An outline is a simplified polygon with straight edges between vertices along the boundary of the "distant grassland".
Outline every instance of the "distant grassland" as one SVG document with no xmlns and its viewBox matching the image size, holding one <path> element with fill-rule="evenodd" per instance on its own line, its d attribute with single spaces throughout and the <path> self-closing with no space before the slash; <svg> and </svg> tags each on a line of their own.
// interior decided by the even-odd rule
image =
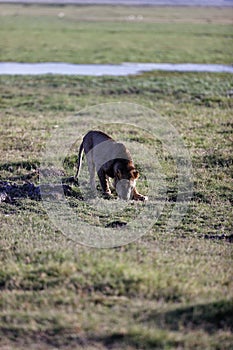
<svg viewBox="0 0 233 350">
<path fill-rule="evenodd" d="M 137 62 L 170 62 L 215 63 L 232 63 L 233 49 L 232 9 L 197 8 L 141 7 L 136 8 L 126 7 L 82 7 L 53 7 L 0 5 L 0 61 L 21 61 L 25 62 L 50 61 L 55 61 L 79 63 L 104 63 Z"/>
<path fill-rule="evenodd" d="M 10 350 L 55 350 L 97 350 L 123 349 L 130 350 L 178 349 L 185 350 L 231 350 L 233 342 L 232 218 L 232 174 L 233 170 L 232 143 L 233 126 L 232 117 L 233 101 L 232 97 L 233 81 L 231 74 L 149 72 L 138 76 L 120 77 L 26 76 L 0 76 L 0 186 L 5 182 L 16 188 L 14 200 L 0 203 L 0 348 Z M 177 190 L 177 171 L 169 153 L 160 146 L 158 155 L 165 177 L 167 190 L 163 212 L 154 226 L 138 241 L 116 249 L 94 249 L 78 245 L 63 235 L 59 228 L 52 225 L 40 199 L 18 194 L 26 182 L 38 184 L 38 168 L 47 142 L 52 132 L 62 124 L 67 116 L 75 114 L 87 106 L 120 101 L 139 104 L 157 111 L 161 117 L 166 117 L 183 139 L 192 160 L 193 195 L 185 217 L 173 232 L 166 232 L 166 223 L 176 202 Z M 9 6 L 1 5 L 0 10 L 1 60 L 90 62 L 153 61 L 179 61 L 231 63 L 232 47 L 231 10 L 176 8 L 61 7 Z M 126 140 L 150 150 L 157 145 L 143 134 L 130 133 L 121 126 L 111 129 L 117 139 Z M 88 212 L 85 200 L 71 196 L 67 199 L 82 219 L 95 226 L 95 222 L 113 219 Z M 74 172 L 75 150 L 64 166 L 68 176 Z M 124 19 L 133 12 L 137 16 L 143 12 L 143 21 Z M 137 162 L 143 173 L 147 154 Z M 145 191 L 142 175 L 137 184 Z M 137 159 L 137 148 L 132 148 L 132 156 Z M 151 120 L 145 115 L 149 132 Z M 125 211 L 125 221 L 129 219 L 130 212 Z M 85 114 L 80 128 L 85 129 Z M 58 19 L 59 12 L 65 13 L 65 17 Z M 79 188 L 72 187 L 79 195 Z"/>
</svg>

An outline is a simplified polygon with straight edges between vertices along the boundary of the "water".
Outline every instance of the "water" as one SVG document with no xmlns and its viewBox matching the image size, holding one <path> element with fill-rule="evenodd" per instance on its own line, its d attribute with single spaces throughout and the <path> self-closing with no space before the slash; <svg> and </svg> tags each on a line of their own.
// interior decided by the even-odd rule
<svg viewBox="0 0 233 350">
<path fill-rule="evenodd" d="M 42 4 L 59 4 L 88 5 L 93 4 L 97 5 L 101 4 L 110 5 L 126 5 L 155 6 L 170 6 L 210 6 L 229 7 L 233 6 L 232 0 L 175 0 L 0 0 L 0 3 L 6 3 L 4 2 L 13 3 L 20 3 L 31 4 L 35 3 Z"/>
<path fill-rule="evenodd" d="M 125 63 L 117 65 L 118 64 L 80 64 L 58 63 L 24 63 L 4 62 L 0 62 L 0 75 L 44 75 L 48 74 L 65 75 L 100 76 L 123 76 L 139 74 L 144 72 L 155 71 L 194 72 L 224 72 L 233 74 L 233 66 L 229 66 L 216 64 L 195 64 L 187 63 L 181 64 L 159 63 Z"/>
</svg>

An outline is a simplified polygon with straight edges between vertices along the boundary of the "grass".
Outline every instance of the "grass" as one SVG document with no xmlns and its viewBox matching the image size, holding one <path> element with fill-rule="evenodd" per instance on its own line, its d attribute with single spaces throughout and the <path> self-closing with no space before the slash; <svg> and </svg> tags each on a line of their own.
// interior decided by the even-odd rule
<svg viewBox="0 0 233 350">
<path fill-rule="evenodd" d="M 65 8 L 31 6 L 27 7 L 17 6 L 1 5 L 0 42 L 1 61 L 44 62 L 48 61 L 80 63 L 110 63 L 133 62 L 166 62 L 219 63 L 232 64 L 232 9 L 207 9 L 200 14 L 200 9 L 194 7 L 191 12 L 184 8 L 177 8 L 175 12 L 170 8 L 125 8 L 94 7 L 91 11 L 85 7 Z M 66 16 L 62 18 L 57 15 L 62 12 Z M 128 19 L 133 12 L 135 19 Z M 138 20 L 138 16 L 143 18 Z"/>
<path fill-rule="evenodd" d="M 221 347 L 230 349 L 232 341 L 232 294 L 231 269 L 232 250 L 230 242 L 232 218 L 229 209 L 232 202 L 230 182 L 232 164 L 231 147 L 231 114 L 232 102 L 227 93 L 232 87 L 231 75 L 213 74 L 150 73 L 137 77 L 124 78 L 34 77 L 0 77 L 2 98 L 1 119 L 2 149 L 1 180 L 21 184 L 28 178 L 36 184 L 38 180 L 36 169 L 50 132 L 55 126 L 61 124 L 65 117 L 87 105 L 100 102 L 121 101 L 135 102 L 159 110 L 160 114 L 167 116 L 183 137 L 192 157 L 194 182 L 194 195 L 187 214 L 175 232 L 167 234 L 165 229 L 176 191 L 175 170 L 166 165 L 166 158 L 161 155 L 167 177 L 168 201 L 158 222 L 142 239 L 130 245 L 112 250 L 96 250 L 86 247 L 76 246 L 51 225 L 41 202 L 28 198 L 16 198 L 15 203 L 1 203 L 1 266 L 0 285 L 2 297 L 0 318 L 2 343 L 14 347 L 37 346 L 41 348 L 80 348 L 83 344 L 88 348 L 105 348 L 152 349 L 173 348 L 194 349 L 198 348 L 217 349 Z M 78 199 L 72 199 L 84 219 L 91 223 L 93 219 L 88 210 Z M 140 141 L 152 148 L 156 145 L 142 134 Z M 120 138 L 128 137 L 123 129 L 115 130 Z M 72 158 L 68 164 L 67 172 L 72 172 Z M 135 137 L 129 134 L 133 143 Z"/>
<path fill-rule="evenodd" d="M 1 151 L 0 174 L 0 187 L 4 181 L 15 186 L 16 195 L 13 201 L 2 202 L 0 208 L 1 225 L 0 230 L 0 348 L 5 349 L 110 349 L 210 349 L 231 349 L 233 341 L 232 330 L 233 292 L 232 277 L 232 192 L 231 188 L 232 166 L 232 95 L 233 83 L 231 74 L 183 73 L 170 73 L 154 72 L 132 77 L 81 77 L 47 76 L 40 77 L 0 76 Z M 176 200 L 177 188 L 177 173 L 169 153 L 145 131 L 136 129 L 130 132 L 127 127 L 107 125 L 106 129 L 118 139 L 127 140 L 143 176 L 155 165 L 146 166 L 148 155 L 144 160 L 137 155 L 142 144 L 149 151 L 156 150 L 167 187 L 166 202 L 159 220 L 144 236 L 135 242 L 115 249 L 95 249 L 75 244 L 52 225 L 41 201 L 23 192 L 23 186 L 26 181 L 38 184 L 38 167 L 47 142 L 52 132 L 59 129 L 69 115 L 73 115 L 85 107 L 107 102 L 117 101 L 135 103 L 157 110 L 162 117 L 166 117 L 182 137 L 190 153 L 193 167 L 193 196 L 186 215 L 174 232 L 166 232 L 167 221 Z M 104 225 L 113 219 L 90 209 L 79 197 L 72 194 L 66 200 L 88 224 Z M 76 155 L 73 148 L 64 163 L 65 175 L 71 176 Z M 223 30 L 215 18 L 223 12 L 212 9 L 202 13 L 201 22 L 205 23 L 205 16 L 212 18 L 213 24 Z M 86 33 L 96 25 L 111 25 L 104 19 L 85 19 Z M 22 11 L 27 18 L 30 11 L 35 12 L 36 7 L 7 7 L 3 9 Z M 84 113 L 79 115 L 82 123 L 76 133 L 83 133 L 86 127 L 85 119 L 89 115 Z M 74 9 L 48 7 L 49 16 L 58 11 L 70 10 L 70 17 Z M 166 20 L 176 15 L 170 10 L 159 9 L 164 15 Z M 139 182 L 142 191 L 146 191 L 146 182 L 142 176 Z M 147 24 L 152 26 L 154 20 L 147 9 L 143 9 L 150 17 Z M 132 211 L 124 211 L 125 222 L 132 216 Z M 38 59 L 42 53 L 39 45 L 34 54 Z M 121 25 L 123 31 L 132 25 L 127 22 Z M 119 7 L 113 10 L 105 7 L 115 17 Z M 22 23 L 20 16 L 11 27 L 17 27 L 17 21 Z M 49 23 L 44 15 L 39 21 Z M 193 11 L 188 20 L 196 18 Z M 188 19 L 181 16 L 182 25 Z M 100 16 L 98 7 L 93 14 Z M 149 129 L 149 120 L 144 116 L 146 124 Z M 87 11 L 85 7 L 74 11 Z M 188 12 L 182 8 L 182 15 Z M 59 56 L 65 58 L 60 50 Z"/>
</svg>

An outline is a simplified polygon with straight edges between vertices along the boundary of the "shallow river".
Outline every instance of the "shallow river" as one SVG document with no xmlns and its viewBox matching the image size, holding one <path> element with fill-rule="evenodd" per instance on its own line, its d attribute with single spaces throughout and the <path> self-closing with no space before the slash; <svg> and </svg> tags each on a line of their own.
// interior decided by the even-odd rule
<svg viewBox="0 0 233 350">
<path fill-rule="evenodd" d="M 217 6 L 221 7 L 232 6 L 232 0 L 191 0 L 193 1 L 187 0 L 35 0 L 0 0 L 0 3 L 8 2 L 9 3 L 20 3 L 31 4 L 35 3 L 44 4 L 42 3 L 49 4 L 61 4 L 68 5 L 66 4 L 83 5 L 88 5 L 92 4 L 99 5 L 97 4 L 112 5 L 136 5 L 145 6 L 149 5 L 154 6 L 162 6 L 166 5 L 177 6 Z"/>
<path fill-rule="evenodd" d="M 124 76 L 138 74 L 150 71 L 166 71 L 189 72 L 224 72 L 233 74 L 233 66 L 220 65 L 216 64 L 181 64 L 159 63 L 137 63 L 109 64 L 79 64 L 57 63 L 18 63 L 0 62 L 0 75 L 43 75 L 47 74 L 70 75 L 95 76 L 101 76 L 105 75 L 112 76 Z"/>
</svg>

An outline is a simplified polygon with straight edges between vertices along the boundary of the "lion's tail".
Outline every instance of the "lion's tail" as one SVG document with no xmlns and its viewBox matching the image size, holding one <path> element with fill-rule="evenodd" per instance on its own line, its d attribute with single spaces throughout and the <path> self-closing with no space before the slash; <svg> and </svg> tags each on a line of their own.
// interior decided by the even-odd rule
<svg viewBox="0 0 233 350">
<path fill-rule="evenodd" d="M 84 149 L 83 146 L 83 141 L 80 146 L 79 151 L 77 165 L 77 169 L 76 173 L 74 177 L 75 180 L 77 180 L 80 172 L 82 162 L 82 158 Z"/>
</svg>

